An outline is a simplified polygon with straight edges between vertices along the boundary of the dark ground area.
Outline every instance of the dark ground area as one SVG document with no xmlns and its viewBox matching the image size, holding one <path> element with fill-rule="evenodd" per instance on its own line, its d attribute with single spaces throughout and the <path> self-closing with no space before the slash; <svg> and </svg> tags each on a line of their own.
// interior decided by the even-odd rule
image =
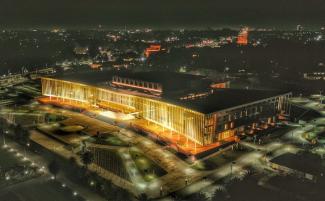
<svg viewBox="0 0 325 201">
<path fill-rule="evenodd" d="M 280 190 L 269 189 L 264 187 L 257 184 L 259 179 L 261 178 L 261 175 L 253 175 L 248 177 L 243 180 L 237 180 L 233 181 L 233 183 L 227 187 L 227 193 L 223 192 L 221 192 L 217 193 L 217 196 L 220 196 L 220 201 L 276 201 L 294 201 L 298 200 L 295 194 Z"/>
<path fill-rule="evenodd" d="M 299 152 L 301 153 L 295 154 L 287 153 L 273 159 L 271 162 L 291 168 L 300 171 L 318 176 L 322 173 L 324 174 L 325 172 L 325 168 L 320 157 L 318 155 L 312 154 L 308 152 Z"/>
</svg>

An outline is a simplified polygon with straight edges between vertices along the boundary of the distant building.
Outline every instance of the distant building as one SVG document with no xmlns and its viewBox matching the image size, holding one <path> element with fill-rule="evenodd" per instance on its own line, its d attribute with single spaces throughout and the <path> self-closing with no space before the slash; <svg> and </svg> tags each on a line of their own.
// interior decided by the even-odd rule
<svg viewBox="0 0 325 201">
<path fill-rule="evenodd" d="M 42 68 L 38 70 L 32 71 L 28 73 L 30 78 L 34 80 L 37 79 L 38 79 L 44 76 L 48 76 L 56 74 L 56 69 L 53 67 L 45 67 L 47 68 Z"/>
<path fill-rule="evenodd" d="M 148 58 L 152 53 L 156 53 L 161 51 L 161 45 L 150 45 L 150 47 L 146 48 L 145 51 L 145 56 Z"/>
<path fill-rule="evenodd" d="M 0 88 L 4 88 L 12 86 L 26 82 L 28 79 L 27 77 L 21 74 L 9 74 L 11 75 L 1 76 L 0 79 Z"/>
<path fill-rule="evenodd" d="M 215 82 L 210 85 L 212 87 L 210 88 L 217 89 L 223 89 L 230 88 L 230 81 L 221 81 L 219 82 Z"/>
<path fill-rule="evenodd" d="M 103 64 L 94 63 L 89 65 L 90 67 L 90 68 L 94 69 L 98 69 L 103 66 L 101 65 Z"/>
<path fill-rule="evenodd" d="M 311 73 L 304 73 L 304 79 L 309 80 L 324 80 L 325 82 L 325 72 L 313 72 Z"/>
<path fill-rule="evenodd" d="M 249 31 L 248 33 L 248 28 L 246 27 L 241 29 L 237 38 L 237 44 L 240 45 L 247 45 L 248 43 L 248 35 Z"/>
<path fill-rule="evenodd" d="M 296 31 L 300 31 L 298 32 L 303 31 L 303 26 L 301 25 L 297 25 L 296 27 Z"/>
<path fill-rule="evenodd" d="M 78 47 L 74 48 L 74 53 L 78 55 L 86 55 L 87 54 L 89 50 L 88 47 Z"/>
<path fill-rule="evenodd" d="M 176 93 L 181 96 L 194 92 L 191 89 L 189 93 L 189 88 L 195 88 L 197 92 L 205 91 L 209 90 L 209 87 L 212 81 L 205 79 L 205 76 L 199 76 L 188 74 L 181 73 L 163 72 L 153 71 L 151 72 L 139 72 L 135 73 L 121 72 L 113 76 L 110 85 L 116 89 L 123 90 L 129 90 L 135 91 L 143 95 L 167 96 L 175 96 Z"/>
</svg>

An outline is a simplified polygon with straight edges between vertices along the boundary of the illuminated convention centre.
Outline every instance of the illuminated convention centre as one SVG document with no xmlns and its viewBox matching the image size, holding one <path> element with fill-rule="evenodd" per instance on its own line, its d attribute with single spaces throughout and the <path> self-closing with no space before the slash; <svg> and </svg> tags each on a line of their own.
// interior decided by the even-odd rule
<svg viewBox="0 0 325 201">
<path fill-rule="evenodd" d="M 97 116 L 103 116 L 128 126 L 128 128 L 145 133 L 149 136 L 163 141 L 183 153 L 190 155 L 196 155 L 219 147 L 224 144 L 239 140 L 242 136 L 251 134 L 258 130 L 274 125 L 280 115 L 284 116 L 290 113 L 290 107 L 288 100 L 292 93 L 266 90 L 229 89 L 226 80 L 219 83 L 211 82 L 206 77 L 177 73 L 159 73 L 155 72 L 127 73 L 96 72 L 91 74 L 82 74 L 70 76 L 45 77 L 41 78 L 42 86 L 42 96 L 40 102 L 67 107 L 83 109 L 93 113 Z"/>
</svg>

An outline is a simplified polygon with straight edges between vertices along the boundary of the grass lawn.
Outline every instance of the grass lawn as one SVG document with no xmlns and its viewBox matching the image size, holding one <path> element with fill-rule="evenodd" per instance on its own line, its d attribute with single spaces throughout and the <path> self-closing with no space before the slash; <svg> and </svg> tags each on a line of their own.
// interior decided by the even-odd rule
<svg viewBox="0 0 325 201">
<path fill-rule="evenodd" d="M 38 126 L 37 129 L 43 133 L 47 135 L 49 135 L 57 139 L 62 142 L 75 146 L 77 146 L 81 143 L 80 142 L 88 138 L 88 136 L 83 132 L 79 130 L 84 128 L 83 127 L 78 125 L 70 126 L 66 127 L 68 126 L 61 125 L 60 123 L 51 123 L 49 124 L 43 124 Z M 68 130 L 63 131 L 62 128 L 66 128 Z M 72 132 L 67 132 L 70 131 Z"/>
</svg>

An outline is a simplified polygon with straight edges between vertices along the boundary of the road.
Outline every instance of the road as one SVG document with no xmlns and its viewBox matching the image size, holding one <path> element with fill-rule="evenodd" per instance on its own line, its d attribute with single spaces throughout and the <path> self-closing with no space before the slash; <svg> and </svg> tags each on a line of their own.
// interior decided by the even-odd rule
<svg viewBox="0 0 325 201">
<path fill-rule="evenodd" d="M 56 189 L 48 188 L 46 184 L 51 177 L 51 176 L 46 170 L 47 165 L 50 161 L 50 160 L 27 150 L 25 155 L 25 151 L 22 146 L 9 139 L 6 139 L 6 143 L 8 147 L 7 149 L 13 149 L 17 152 L 21 153 L 22 157 L 26 156 L 26 158 L 32 162 L 37 166 L 41 168 L 44 167 L 45 174 L 39 178 L 24 182 L 5 189 L 1 189 L 0 192 L 4 193 L 13 189 L 17 189 L 17 195 L 19 195 L 18 193 L 22 192 L 22 195 L 28 194 L 28 195 L 32 196 L 33 192 L 37 194 L 37 189 L 42 189 L 42 192 L 45 197 L 36 197 L 34 198 L 30 197 L 30 199 L 24 198 L 26 196 L 20 196 L 23 200 L 34 201 L 42 201 L 51 199 L 52 198 L 47 199 L 46 194 L 49 193 L 49 194 L 57 192 L 57 196 L 61 196 L 60 189 Z M 64 182 L 68 188 L 72 189 L 77 192 L 81 196 L 88 200 L 93 201 L 104 201 L 106 200 L 97 194 L 92 192 L 79 184 L 70 181 L 62 172 L 57 176 L 57 180 L 63 184 Z M 30 186 L 31 190 L 24 190 L 26 189 L 30 189 L 23 185 L 26 183 L 29 184 L 35 184 L 35 186 L 32 185 Z M 62 200 L 58 199 L 54 200 L 55 201 Z M 66 200 L 71 200 L 71 197 Z M 5 150 L 0 150 L 1 151 L 7 151 Z M 64 201 L 66 199 L 61 199 Z"/>
</svg>

